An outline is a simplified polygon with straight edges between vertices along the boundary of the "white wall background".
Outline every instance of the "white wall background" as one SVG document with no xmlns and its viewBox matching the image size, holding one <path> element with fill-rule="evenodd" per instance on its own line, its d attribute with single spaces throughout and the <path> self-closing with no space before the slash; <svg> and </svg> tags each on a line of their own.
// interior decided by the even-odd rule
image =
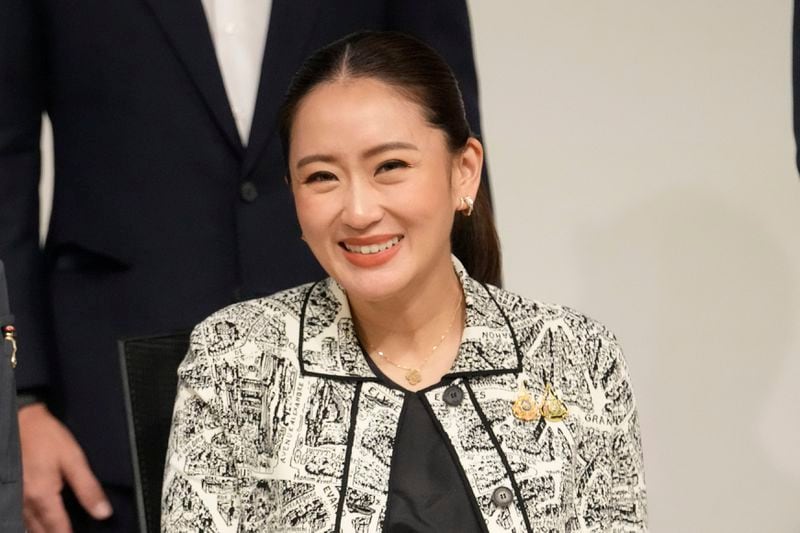
<svg viewBox="0 0 800 533">
<path fill-rule="evenodd" d="M 618 334 L 625 348 L 638 398 L 643 431 L 653 532 L 800 532 L 800 180 L 793 166 L 794 150 L 791 129 L 791 0 L 558 0 L 471 0 L 471 8 L 482 93 L 482 113 L 499 228 L 504 247 L 506 286 L 529 297 L 569 304 L 606 323 Z"/>
<path fill-rule="evenodd" d="M 791 133 L 791 0 L 501 0 L 470 0 L 482 94 L 482 111 L 499 227 L 504 247 L 506 286 L 529 297 L 572 305 L 615 329 L 625 347 L 640 404 L 653 532 L 800 533 L 800 180 L 793 166 L 794 148 Z M 45 174 L 49 179 L 50 158 L 45 156 Z M 47 178 L 42 185 L 47 200 L 50 186 Z"/>
</svg>

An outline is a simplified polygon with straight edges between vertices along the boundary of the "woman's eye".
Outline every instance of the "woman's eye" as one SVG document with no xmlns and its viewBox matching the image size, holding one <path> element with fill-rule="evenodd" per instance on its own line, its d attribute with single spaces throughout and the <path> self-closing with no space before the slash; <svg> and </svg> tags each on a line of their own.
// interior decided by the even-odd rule
<svg viewBox="0 0 800 533">
<path fill-rule="evenodd" d="M 305 183 L 310 183 L 330 181 L 336 180 L 336 176 L 330 173 L 326 172 L 315 172 L 307 177 L 305 180 Z"/>
<path fill-rule="evenodd" d="M 409 166 L 408 164 L 402 161 L 398 160 L 390 160 L 392 161 L 387 161 L 381 164 L 378 168 L 377 172 L 381 172 L 390 171 L 399 168 L 405 168 Z"/>
</svg>

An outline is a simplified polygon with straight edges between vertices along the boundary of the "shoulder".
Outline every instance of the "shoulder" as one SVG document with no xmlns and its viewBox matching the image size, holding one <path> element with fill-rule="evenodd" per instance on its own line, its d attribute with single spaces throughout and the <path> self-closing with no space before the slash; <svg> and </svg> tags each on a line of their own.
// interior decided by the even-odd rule
<svg viewBox="0 0 800 533">
<path fill-rule="evenodd" d="M 524 367 L 528 370 L 545 368 L 546 373 L 560 366 L 566 374 L 572 374 L 576 383 L 586 377 L 596 386 L 605 390 L 609 403 L 624 410 L 632 408 L 633 396 L 627 365 L 622 349 L 614 333 L 601 322 L 568 306 L 541 302 L 492 286 L 487 286 L 489 293 L 507 318 L 521 348 Z"/>
<path fill-rule="evenodd" d="M 485 285 L 492 299 L 511 322 L 512 327 L 516 324 L 521 325 L 523 329 L 537 324 L 551 326 L 556 326 L 567 329 L 572 333 L 581 338 L 601 338 L 609 342 L 616 342 L 616 337 L 604 324 L 588 315 L 569 306 L 546 302 L 529 298 L 507 290 L 490 285 Z"/>
<path fill-rule="evenodd" d="M 264 372 L 268 372 L 274 361 L 280 360 L 283 367 L 297 366 L 296 345 L 300 311 L 304 297 L 312 283 L 283 291 L 270 296 L 241 302 L 226 307 L 215 312 L 198 324 L 191 333 L 189 349 L 178 369 L 181 390 L 190 392 L 216 409 L 225 410 L 231 407 L 218 400 L 240 387 L 265 387 Z"/>
<path fill-rule="evenodd" d="M 304 301 L 313 283 L 309 283 L 275 293 L 269 296 L 239 302 L 223 308 L 211 314 L 193 329 L 190 344 L 192 352 L 224 357 L 238 351 L 247 344 L 262 345 L 266 343 L 277 346 L 288 342 L 289 333 L 298 327 Z"/>
<path fill-rule="evenodd" d="M 547 303 L 519 295 L 510 291 L 487 285 L 489 294 L 507 320 L 516 339 L 524 360 L 551 360 L 555 358 L 564 363 L 590 369 L 594 372 L 626 372 L 621 348 L 615 334 L 601 322 L 582 312 L 565 305 Z"/>
</svg>

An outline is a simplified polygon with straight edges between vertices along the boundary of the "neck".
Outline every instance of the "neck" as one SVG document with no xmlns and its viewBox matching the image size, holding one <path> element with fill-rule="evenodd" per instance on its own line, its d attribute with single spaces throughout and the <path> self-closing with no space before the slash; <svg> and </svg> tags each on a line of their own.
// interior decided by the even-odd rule
<svg viewBox="0 0 800 533">
<path fill-rule="evenodd" d="M 454 311 L 461 300 L 461 285 L 448 255 L 446 263 L 435 268 L 425 279 L 416 281 L 402 293 L 380 301 L 350 301 L 351 312 L 355 320 L 361 340 L 368 352 L 372 352 L 377 349 L 391 353 L 398 359 L 421 359 L 427 356 L 432 347 L 446 331 L 454 315 Z M 454 325 L 449 335 L 460 334 L 459 316 L 456 316 Z"/>
</svg>

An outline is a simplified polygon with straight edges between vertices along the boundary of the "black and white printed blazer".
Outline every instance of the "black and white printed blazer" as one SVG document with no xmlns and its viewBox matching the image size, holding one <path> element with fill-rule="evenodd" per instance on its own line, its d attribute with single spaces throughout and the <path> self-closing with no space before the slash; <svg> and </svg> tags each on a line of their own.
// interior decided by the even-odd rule
<svg viewBox="0 0 800 533">
<path fill-rule="evenodd" d="M 403 391 L 383 385 L 374 374 L 357 339 L 346 296 L 337 282 L 330 279 L 233 305 L 214 314 L 195 328 L 188 354 L 179 369 L 179 384 L 164 480 L 161 531 L 381 532 L 385 514 L 393 445 L 403 402 Z M 566 307 L 542 304 L 473 280 L 454 258 L 465 296 L 466 320 L 460 350 L 449 376 L 463 392 L 463 401 L 452 406 L 442 399 L 446 384 L 427 388 L 423 400 L 435 417 L 471 491 L 472 501 L 489 532 L 640 532 L 646 530 L 646 504 L 639 427 L 633 393 L 620 349 L 613 335 L 600 324 Z M 521 420 L 511 410 L 522 388 L 541 399 L 548 384 L 570 412 L 563 421 Z M 498 488 L 508 488 L 513 496 L 510 506 L 495 503 Z"/>
</svg>

